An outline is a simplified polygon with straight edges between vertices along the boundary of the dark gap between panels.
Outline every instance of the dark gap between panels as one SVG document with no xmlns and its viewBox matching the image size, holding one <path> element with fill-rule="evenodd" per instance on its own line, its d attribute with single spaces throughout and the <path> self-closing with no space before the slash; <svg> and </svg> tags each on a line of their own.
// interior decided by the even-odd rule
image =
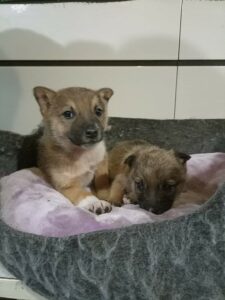
<svg viewBox="0 0 225 300">
<path fill-rule="evenodd" d="M 225 66 L 225 59 L 205 60 L 198 60 L 200 59 L 192 60 L 194 59 L 188 60 L 184 60 L 179 60 L 0 60 L 0 66 L 17 67 L 30 67 L 28 66 L 42 67 L 49 66 L 54 67 L 54 66 L 58 67 L 62 66 L 69 67 L 79 66 L 80 67 L 115 67 L 126 66 L 130 67 L 141 66 L 145 67 L 146 66 Z"/>
</svg>

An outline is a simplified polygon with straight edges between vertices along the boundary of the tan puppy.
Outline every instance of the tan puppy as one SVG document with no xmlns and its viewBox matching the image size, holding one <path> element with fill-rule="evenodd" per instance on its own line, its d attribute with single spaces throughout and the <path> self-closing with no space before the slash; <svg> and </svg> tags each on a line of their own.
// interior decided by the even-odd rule
<svg viewBox="0 0 225 300">
<path fill-rule="evenodd" d="M 125 195 L 132 203 L 138 203 L 143 208 L 151 211 L 157 214 L 160 214 L 171 208 L 175 199 L 182 190 L 185 182 L 186 174 L 186 161 L 191 158 L 189 155 L 182 153 L 178 153 L 173 150 L 166 150 L 150 144 L 144 141 L 125 141 L 115 146 L 109 153 L 109 176 L 112 183 L 109 197 L 109 201 L 113 204 L 117 205 L 121 205 Z"/>
<path fill-rule="evenodd" d="M 84 88 L 68 88 L 60 90 L 56 92 L 44 87 L 34 87 L 34 95 L 39 105 L 43 118 L 44 133 L 40 140 L 38 152 L 38 166 L 44 175 L 47 181 L 57 190 L 70 200 L 74 204 L 94 212 L 98 214 L 110 211 L 112 206 L 107 202 L 100 200 L 96 197 L 86 188 L 90 186 L 96 169 L 99 164 L 104 164 L 105 152 L 105 145 L 103 140 L 104 132 L 107 128 L 107 123 L 108 119 L 107 112 L 107 103 L 114 92 L 109 88 L 103 88 L 96 91 Z M 96 179 L 97 184 L 101 184 L 101 168 L 100 166 Z"/>
</svg>

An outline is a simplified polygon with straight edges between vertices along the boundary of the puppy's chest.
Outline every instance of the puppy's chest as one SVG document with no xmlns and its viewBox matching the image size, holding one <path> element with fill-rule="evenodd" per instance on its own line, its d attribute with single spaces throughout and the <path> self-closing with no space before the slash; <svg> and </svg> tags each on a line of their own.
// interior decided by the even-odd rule
<svg viewBox="0 0 225 300">
<path fill-rule="evenodd" d="M 69 180 L 78 178 L 82 181 L 83 185 L 88 185 L 93 178 L 98 162 L 95 160 L 92 161 L 86 158 L 87 159 L 83 158 L 79 160 L 75 162 L 74 162 L 69 166 L 63 170 L 63 176 Z"/>
<path fill-rule="evenodd" d="M 66 164 L 59 169 L 61 169 L 59 172 L 61 177 L 61 181 L 68 182 L 80 179 L 79 180 L 82 185 L 85 186 L 89 185 L 92 180 L 94 176 L 95 171 L 98 165 L 104 158 L 105 152 L 105 148 L 100 147 L 96 147 L 98 148 L 91 151 L 86 151 L 88 152 L 83 154 L 77 159 L 76 157 L 75 159 L 70 161 Z"/>
</svg>

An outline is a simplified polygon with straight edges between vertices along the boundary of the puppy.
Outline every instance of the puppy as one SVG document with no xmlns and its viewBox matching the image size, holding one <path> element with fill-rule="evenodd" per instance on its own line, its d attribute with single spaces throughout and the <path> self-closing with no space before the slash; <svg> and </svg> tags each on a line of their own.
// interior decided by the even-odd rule
<svg viewBox="0 0 225 300">
<path fill-rule="evenodd" d="M 56 92 L 45 87 L 35 87 L 33 91 L 35 97 L 40 107 L 40 110 L 43 117 L 43 134 L 40 140 L 38 148 L 38 166 L 44 175 L 45 179 L 58 191 L 70 200 L 74 204 L 98 214 L 111 211 L 111 206 L 108 202 L 100 200 L 92 194 L 88 188 L 92 182 L 96 168 L 100 164 L 104 163 L 105 153 L 105 145 L 103 140 L 104 132 L 107 128 L 107 104 L 114 92 L 109 88 L 103 88 L 96 91 L 84 88 L 74 87 L 63 89 Z M 102 176 L 99 170 L 97 175 Z M 98 177 L 95 181 L 98 182 Z"/>
<path fill-rule="evenodd" d="M 125 195 L 132 203 L 138 203 L 140 207 L 151 211 L 156 214 L 160 214 L 171 208 L 175 199 L 181 192 L 185 183 L 186 173 L 186 161 L 190 159 L 189 155 L 171 150 L 166 150 L 150 144 L 144 141 L 138 140 L 134 141 L 124 141 L 115 146 L 109 153 L 109 178 L 112 183 L 109 196 L 109 202 L 116 205 L 121 205 Z"/>
</svg>

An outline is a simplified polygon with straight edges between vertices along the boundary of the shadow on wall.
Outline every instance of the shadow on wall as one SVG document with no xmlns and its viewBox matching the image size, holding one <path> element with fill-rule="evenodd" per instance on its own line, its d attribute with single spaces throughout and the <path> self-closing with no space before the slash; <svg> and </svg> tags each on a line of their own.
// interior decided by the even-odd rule
<svg viewBox="0 0 225 300">
<path fill-rule="evenodd" d="M 3 47 L 9 49 L 9 53 L 0 53 L 0 59 L 12 59 L 13 55 L 15 46 L 16 44 L 17 50 L 17 59 L 34 59 L 45 60 L 47 55 L 48 58 L 58 60 L 67 58 L 68 59 L 74 59 L 74 57 L 80 57 L 84 56 L 84 48 L 87 58 L 88 56 L 92 57 L 96 55 L 100 56 L 108 56 L 112 54 L 113 50 L 108 46 L 103 44 L 86 41 L 80 41 L 76 43 L 67 45 L 67 47 L 64 47 L 52 40 L 44 36 L 32 31 L 28 30 L 16 29 L 18 30 L 9 30 L 5 31 L 0 34 L 1 44 L 6 46 Z"/>
<path fill-rule="evenodd" d="M 135 56 L 139 55 L 139 59 L 146 59 L 146 51 L 151 58 L 158 48 L 160 53 L 166 53 L 167 49 L 178 49 L 178 41 L 164 36 L 151 37 L 148 39 L 145 37 L 131 40 L 127 42 L 119 49 L 114 49 L 106 44 L 97 43 L 88 41 L 81 41 L 69 44 L 65 47 L 44 36 L 28 30 L 18 30 L 3 31 L 0 35 L 1 45 L 8 44 L 9 53 L 7 53 L 0 48 L 0 60 L 13 59 L 9 50 L 16 46 L 18 53 L 22 53 L 22 58 L 29 58 L 31 49 L 33 56 L 39 59 L 45 59 L 45 52 L 50 53 L 52 58 L 65 59 L 65 57 L 70 58 L 81 56 L 85 49 L 85 57 L 114 57 L 119 58 L 129 52 L 131 54 Z M 29 67 L 29 80 L 27 86 L 22 85 L 17 73 L 17 68 L 13 67 L 0 67 L 0 129 L 4 129 L 11 130 L 15 127 L 16 119 L 21 108 L 21 100 L 24 93 L 24 89 L 29 90 L 32 98 L 32 89 L 34 85 L 44 85 L 47 80 L 47 75 L 43 72 L 36 74 L 36 68 Z M 224 84 L 224 80 L 220 73 L 214 68 L 212 68 L 212 76 L 222 87 Z M 58 68 L 54 72 L 54 77 L 58 87 L 61 88 L 60 81 L 62 75 Z M 203 79 L 199 79 L 199 84 L 202 85 L 202 89 L 210 88 L 210 84 Z M 192 53 L 195 53 L 199 56 L 198 50 L 193 47 L 188 43 L 185 47 L 191 48 Z M 100 86 L 105 86 L 104 82 L 104 78 L 100 78 L 99 81 Z M 86 86 L 88 87 L 92 83 L 88 78 Z M 164 82 L 160 82 L 159 88 L 163 88 Z M 76 86 L 76 77 L 80 75 L 74 76 L 74 86 Z M 174 101 L 175 99 L 175 81 L 174 83 Z M 26 113 L 24 116 L 24 122 L 26 122 Z M 142 110 L 147 110 L 144 106 Z M 127 86 L 127 88 L 136 88 L 132 87 Z M 38 107 L 35 105 L 35 111 Z"/>
</svg>

